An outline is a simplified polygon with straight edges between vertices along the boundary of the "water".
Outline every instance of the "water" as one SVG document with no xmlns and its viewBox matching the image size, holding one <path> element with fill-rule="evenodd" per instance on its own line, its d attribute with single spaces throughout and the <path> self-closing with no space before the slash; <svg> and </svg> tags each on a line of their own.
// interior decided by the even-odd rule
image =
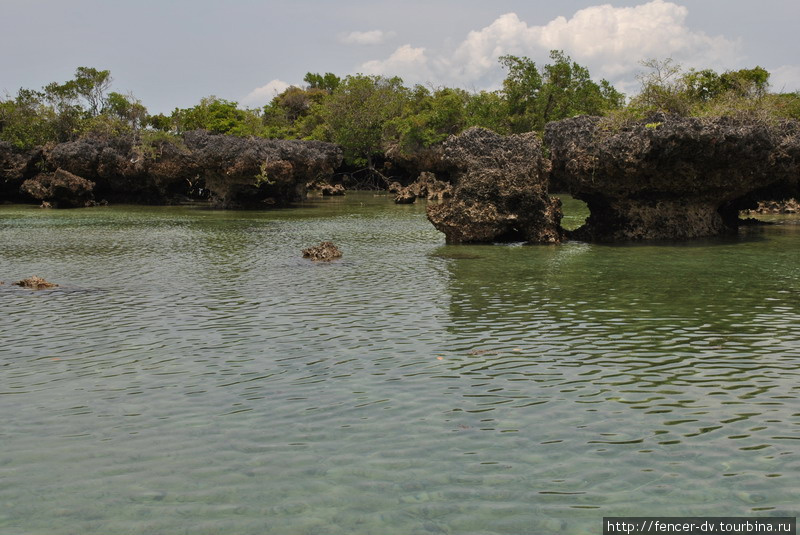
<svg viewBox="0 0 800 535">
<path fill-rule="evenodd" d="M 800 323 L 800 225 L 797 217 L 776 217 L 774 226 L 745 229 L 739 237 L 678 244 L 603 246 L 572 242 L 557 246 L 449 246 L 425 219 L 423 206 L 395 206 L 384 196 L 354 193 L 343 199 L 319 199 L 296 209 L 267 212 L 221 212 L 189 207 L 116 207 L 60 211 L 0 206 L 0 323 L 0 532 L 5 535 L 64 534 L 597 534 L 604 515 L 796 516 L 800 500 L 798 478 Z M 341 261 L 315 264 L 300 257 L 300 250 L 323 240 L 333 240 L 345 253 Z M 61 284 L 58 289 L 36 292 L 9 285 L 33 274 Z M 567 224 L 580 223 L 580 208 Z"/>
</svg>

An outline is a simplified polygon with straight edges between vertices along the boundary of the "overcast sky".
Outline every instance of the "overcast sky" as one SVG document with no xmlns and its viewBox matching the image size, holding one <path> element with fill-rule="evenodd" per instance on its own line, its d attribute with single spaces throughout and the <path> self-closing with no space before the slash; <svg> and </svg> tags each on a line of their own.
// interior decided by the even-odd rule
<svg viewBox="0 0 800 535">
<path fill-rule="evenodd" d="M 407 84 L 428 83 L 478 90 L 498 88 L 504 74 L 496 59 L 503 54 L 526 55 L 541 65 L 547 62 L 549 49 L 561 49 L 590 70 L 594 79 L 606 78 L 629 95 L 636 92 L 641 59 L 670 57 L 685 66 L 723 70 L 762 66 L 771 72 L 773 91 L 800 91 L 800 0 L 612 0 L 606 3 L 587 0 L 425 0 L 380 1 L 370 0 L 267 0 L 139 0 L 135 3 L 112 0 L 0 0 L 0 92 L 14 94 L 21 87 L 37 89 L 52 81 L 69 80 L 78 65 L 111 70 L 116 91 L 133 94 L 154 113 L 195 105 L 204 96 L 215 95 L 250 107 L 261 106 L 289 84 L 301 84 L 305 72 L 332 72 L 341 76 L 354 73 L 400 75 Z"/>
</svg>

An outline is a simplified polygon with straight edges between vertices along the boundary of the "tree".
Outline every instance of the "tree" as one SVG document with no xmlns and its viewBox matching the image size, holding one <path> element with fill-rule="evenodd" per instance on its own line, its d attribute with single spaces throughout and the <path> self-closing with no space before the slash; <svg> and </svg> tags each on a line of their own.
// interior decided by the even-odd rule
<svg viewBox="0 0 800 535">
<path fill-rule="evenodd" d="M 44 102 L 42 93 L 27 89 L 20 89 L 15 99 L 8 97 L 0 100 L 0 140 L 7 141 L 19 148 L 27 149 L 57 139 L 56 124 L 56 117 L 53 109 Z"/>
<path fill-rule="evenodd" d="M 326 73 L 323 75 L 308 72 L 305 76 L 304 79 L 310 89 L 319 89 L 327 91 L 329 93 L 334 92 L 341 82 L 341 78 L 331 73 Z"/>
<path fill-rule="evenodd" d="M 86 67 L 78 67 L 75 72 L 75 77 L 72 83 L 78 96 L 82 97 L 88 105 L 88 114 L 93 117 L 99 115 L 105 107 L 106 103 L 106 93 L 111 84 L 112 80 L 109 70 L 98 70 L 94 68 Z"/>
<path fill-rule="evenodd" d="M 562 51 L 554 50 L 550 52 L 551 63 L 545 66 L 542 87 L 538 104 L 536 125 L 537 129 L 543 129 L 547 122 L 571 117 L 582 114 L 601 115 L 607 111 L 621 106 L 625 98 L 604 79 L 598 84 L 591 80 L 588 69 L 574 62 Z"/>
<path fill-rule="evenodd" d="M 500 134 L 506 135 L 511 133 L 511 129 L 507 112 L 507 108 L 505 103 L 501 94 L 497 92 L 490 92 L 482 91 L 471 95 L 466 105 L 466 127 L 478 126 L 490 129 Z"/>
<path fill-rule="evenodd" d="M 386 144 L 398 145 L 405 151 L 413 151 L 442 142 L 450 135 L 459 133 L 467 126 L 466 105 L 470 97 L 463 89 L 441 88 L 432 92 L 423 86 L 417 85 L 411 91 L 406 93 L 405 104 L 401 115 L 387 122 L 384 132 L 384 140 Z"/>
<path fill-rule="evenodd" d="M 252 110 L 240 110 L 236 102 L 224 100 L 212 95 L 208 97 L 203 98 L 199 104 L 191 108 L 174 110 L 171 117 L 178 133 L 198 129 L 203 129 L 215 134 L 223 134 L 243 136 L 258 134 L 260 129 L 260 116 L 253 120 L 253 115 L 258 113 Z"/>
<path fill-rule="evenodd" d="M 374 158 L 382 152 L 383 129 L 388 121 L 401 115 L 407 91 L 399 77 L 388 78 L 380 76 L 368 76 L 360 74 L 346 77 L 324 104 L 323 115 L 330 129 L 331 140 L 341 145 L 344 149 L 345 157 L 349 162 L 374 169 Z"/>
<path fill-rule="evenodd" d="M 611 109 L 619 108 L 624 103 L 624 96 L 615 89 L 604 79 L 599 84 L 592 81 L 588 69 L 574 62 L 563 51 L 551 50 L 550 55 L 551 63 L 547 64 L 540 73 L 533 61 L 526 57 L 502 56 L 499 61 L 508 69 L 508 74 L 503 83 L 503 92 L 508 108 L 508 116 L 512 132 L 518 133 L 533 130 L 542 131 L 547 122 L 566 118 L 581 114 L 600 115 Z"/>
<path fill-rule="evenodd" d="M 631 107 L 641 113 L 660 111 L 685 115 L 720 115 L 759 112 L 765 112 L 769 115 L 781 116 L 780 106 L 772 107 L 778 102 L 774 99 L 764 99 L 768 94 L 770 73 L 761 67 L 728 71 L 720 74 L 711 69 L 682 71 L 681 66 L 673 63 L 671 59 L 661 60 L 652 59 L 642 63 L 651 70 L 640 77 L 643 91 L 631 102 Z"/>
<path fill-rule="evenodd" d="M 652 59 L 644 60 L 640 63 L 650 71 L 637 76 L 641 85 L 641 92 L 630 102 L 633 108 L 643 113 L 648 113 L 658 111 L 685 115 L 689 113 L 692 98 L 685 90 L 685 79 L 681 76 L 682 70 L 680 65 L 674 62 L 670 57 L 664 60 Z"/>
<path fill-rule="evenodd" d="M 131 130 L 135 132 L 145 125 L 148 116 L 147 110 L 140 100 L 136 99 L 133 95 L 125 95 L 115 92 L 108 93 L 106 104 L 105 113 L 125 122 Z"/>
<path fill-rule="evenodd" d="M 503 83 L 503 88 L 502 92 L 507 106 L 507 114 L 512 132 L 518 133 L 532 130 L 535 124 L 535 113 L 536 105 L 542 85 L 542 77 L 536 66 L 535 62 L 526 57 L 519 57 L 511 55 L 506 55 L 499 58 L 500 63 L 509 71 Z"/>
</svg>

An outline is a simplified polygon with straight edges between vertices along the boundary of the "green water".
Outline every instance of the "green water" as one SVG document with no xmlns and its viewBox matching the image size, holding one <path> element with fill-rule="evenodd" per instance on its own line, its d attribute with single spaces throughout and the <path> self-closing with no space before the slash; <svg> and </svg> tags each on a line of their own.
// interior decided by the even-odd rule
<svg viewBox="0 0 800 535">
<path fill-rule="evenodd" d="M 267 212 L 222 212 L 189 207 L 115 207 L 60 211 L 14 206 L 0 207 L 0 394 L 0 531 L 3 535 L 242 534 L 598 534 L 603 516 L 796 516 L 799 502 L 800 219 L 776 216 L 773 226 L 746 228 L 739 237 L 678 244 L 603 246 L 572 242 L 557 246 L 449 246 L 424 218 L 424 205 L 394 206 L 387 197 L 352 193 L 343 199 L 319 199 L 296 209 Z M 323 240 L 333 240 L 345 253 L 340 261 L 319 265 L 300 258 L 300 250 Z M 61 284 L 58 289 L 36 292 L 9 285 L 33 274 Z M 568 225 L 579 225 L 581 207 L 567 202 Z"/>
</svg>

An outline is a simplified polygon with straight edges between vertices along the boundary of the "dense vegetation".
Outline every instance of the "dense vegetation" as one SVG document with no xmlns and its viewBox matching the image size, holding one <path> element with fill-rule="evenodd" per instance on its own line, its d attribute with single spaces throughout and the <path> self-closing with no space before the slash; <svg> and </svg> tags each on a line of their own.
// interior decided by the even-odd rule
<svg viewBox="0 0 800 535">
<path fill-rule="evenodd" d="M 746 113 L 763 116 L 800 118 L 800 94 L 774 94 L 769 92 L 769 73 L 761 67 L 718 73 L 712 70 L 683 70 L 670 60 L 644 62 L 649 72 L 641 77 L 642 91 L 629 101 L 605 80 L 593 82 L 587 69 L 574 62 L 562 52 L 552 50 L 549 63 L 540 68 L 530 58 L 507 55 L 499 60 L 508 73 L 500 90 L 473 92 L 448 87 L 406 86 L 400 78 L 356 74 L 342 78 L 330 73 L 307 73 L 302 87 L 289 87 L 261 109 L 241 109 L 237 103 L 210 95 L 191 108 L 176 109 L 169 115 L 151 115 L 136 97 L 110 91 L 112 79 L 109 71 L 79 66 L 73 79 L 63 83 L 51 83 L 39 90 L 20 89 L 16 96 L 0 97 L 0 139 L 22 148 L 77 139 L 86 136 L 102 137 L 129 135 L 142 145 L 200 128 L 218 134 L 286 139 L 310 139 L 336 142 L 342 146 L 347 164 L 370 168 L 390 150 L 396 154 L 414 154 L 472 126 L 482 126 L 503 134 L 542 130 L 547 122 L 584 114 L 638 119 L 658 110 L 685 115 L 722 115 Z"/>
</svg>

